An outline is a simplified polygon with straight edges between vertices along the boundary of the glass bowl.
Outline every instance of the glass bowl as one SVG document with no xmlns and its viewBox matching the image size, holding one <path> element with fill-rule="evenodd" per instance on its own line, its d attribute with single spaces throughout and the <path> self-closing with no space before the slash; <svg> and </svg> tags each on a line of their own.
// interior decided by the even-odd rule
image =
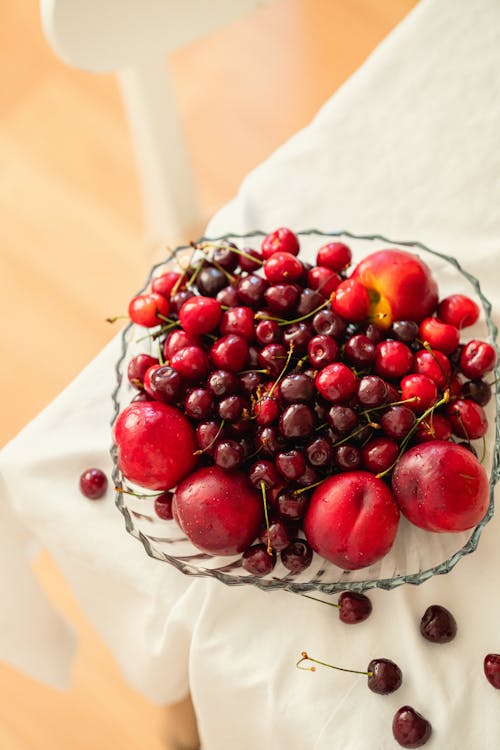
<svg viewBox="0 0 500 750">
<path fill-rule="evenodd" d="M 174 566 L 185 575 L 215 578 L 227 585 L 253 585 L 264 590 L 283 589 L 298 593 L 317 591 L 327 594 L 349 590 L 360 592 L 372 588 L 391 589 L 405 583 L 418 585 L 435 575 L 447 574 L 465 556 L 476 550 L 483 529 L 493 515 L 494 487 L 500 475 L 499 418 L 500 397 L 497 393 L 486 407 L 489 423 L 484 449 L 484 465 L 490 477 L 490 501 L 487 514 L 474 529 L 460 533 L 433 533 L 419 529 L 402 517 L 394 546 L 386 556 L 374 565 L 355 571 L 345 571 L 315 554 L 311 565 L 299 575 L 289 572 L 278 559 L 273 572 L 263 577 L 255 577 L 242 569 L 240 557 L 214 557 L 201 552 L 190 543 L 174 520 L 163 521 L 154 513 L 154 497 L 138 497 L 116 491 L 116 504 L 124 518 L 127 531 L 143 543 L 147 555 Z M 400 247 L 419 255 L 430 267 L 439 286 L 440 299 L 452 293 L 464 293 L 476 300 L 481 310 L 480 320 L 462 333 L 462 340 L 477 338 L 490 341 L 497 349 L 497 329 L 491 318 L 491 305 L 481 292 L 479 281 L 470 274 L 455 260 L 416 242 L 394 241 L 378 235 L 360 236 L 345 232 L 324 232 L 309 230 L 298 233 L 301 245 L 301 259 L 314 262 L 316 252 L 321 245 L 333 238 L 349 245 L 353 254 L 353 266 L 368 253 L 388 247 Z M 141 351 L 147 351 L 144 342 L 144 330 L 130 323 L 122 332 L 121 353 L 116 365 L 116 386 L 112 395 L 114 408 L 113 423 L 119 413 L 130 401 L 135 392 L 127 381 L 127 367 L 129 359 Z M 148 287 L 153 276 L 175 267 L 178 260 L 189 258 L 193 246 L 182 246 L 173 251 L 166 260 L 153 266 L 144 288 Z M 264 232 L 256 231 L 244 235 L 230 234 L 215 238 L 203 238 L 199 241 L 233 240 L 240 247 L 260 245 Z M 122 476 L 116 461 L 116 445 L 111 450 L 114 465 L 113 478 L 116 487 L 145 493 L 143 489 L 135 487 Z M 494 377 L 498 379 L 498 366 Z"/>
</svg>

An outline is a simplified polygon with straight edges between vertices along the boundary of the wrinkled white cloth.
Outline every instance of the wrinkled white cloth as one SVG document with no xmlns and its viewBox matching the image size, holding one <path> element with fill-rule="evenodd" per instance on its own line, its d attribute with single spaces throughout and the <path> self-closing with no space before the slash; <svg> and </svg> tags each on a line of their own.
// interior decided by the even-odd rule
<svg viewBox="0 0 500 750">
<path fill-rule="evenodd" d="M 156 703 L 182 699 L 190 684 L 205 750 L 248 750 L 260 747 L 361 750 L 393 748 L 391 718 L 399 706 L 409 703 L 431 720 L 434 735 L 427 747 L 447 750 L 500 747 L 499 695 L 484 678 L 482 660 L 487 652 L 500 652 L 498 577 L 500 570 L 500 520 L 494 517 L 483 533 L 477 552 L 463 559 L 453 571 L 417 587 L 403 586 L 390 592 L 372 591 L 373 615 L 354 629 L 340 624 L 336 610 L 287 592 L 263 592 L 250 587 L 227 587 L 217 581 L 188 579 L 169 566 L 146 557 L 141 544 L 128 535 L 111 498 L 92 504 L 80 496 L 75 478 L 91 464 L 109 470 L 111 399 L 118 343 L 115 339 L 63 394 L 3 450 L 0 462 L 3 478 L 1 510 L 0 587 L 2 598 L 0 657 L 38 678 L 62 686 L 67 682 L 73 644 L 71 633 L 43 597 L 30 573 L 27 549 L 30 538 L 49 548 L 86 614 L 114 654 L 130 683 Z M 458 258 L 481 282 L 484 292 L 494 304 L 494 319 L 500 323 L 500 8 L 497 0 L 423 0 L 306 127 L 248 176 L 235 199 L 216 215 L 207 229 L 207 236 L 284 226 L 383 234 L 399 240 L 417 240 Z M 386 698 L 370 693 L 364 679 L 323 669 L 313 674 L 294 669 L 301 650 L 344 667 L 363 668 L 376 655 L 397 661 L 405 674 L 402 688 Z M 454 612 L 459 628 L 456 640 L 442 647 L 429 644 L 419 635 L 418 622 L 427 605 L 440 603 Z"/>
</svg>

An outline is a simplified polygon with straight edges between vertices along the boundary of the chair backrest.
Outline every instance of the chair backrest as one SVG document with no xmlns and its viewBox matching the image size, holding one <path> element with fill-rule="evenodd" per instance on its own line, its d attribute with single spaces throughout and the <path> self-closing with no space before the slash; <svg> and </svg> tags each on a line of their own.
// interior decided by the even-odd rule
<svg viewBox="0 0 500 750">
<path fill-rule="evenodd" d="M 42 26 L 48 42 L 58 56 L 67 64 L 91 72 L 114 72 L 118 75 L 135 149 L 143 196 L 146 230 L 153 242 L 172 243 L 190 239 L 202 230 L 202 222 L 192 174 L 165 60 L 166 54 L 236 19 L 248 11 L 271 0 L 40 0 Z"/>
</svg>

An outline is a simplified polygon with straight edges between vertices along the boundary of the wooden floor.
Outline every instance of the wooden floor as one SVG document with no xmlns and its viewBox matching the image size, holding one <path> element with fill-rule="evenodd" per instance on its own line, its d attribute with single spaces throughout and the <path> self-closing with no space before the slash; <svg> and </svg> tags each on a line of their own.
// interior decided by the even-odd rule
<svg viewBox="0 0 500 750">
<path fill-rule="evenodd" d="M 115 81 L 112 76 L 95 76 L 67 68 L 53 56 L 42 37 L 36 0 L 0 0 L 0 214 L 2 218 L 0 293 L 3 410 L 0 422 L 0 446 L 9 440 L 72 379 L 115 333 L 104 318 L 125 311 L 129 297 L 140 287 L 155 249 L 147 245 L 142 228 L 139 192 L 131 149 Z M 262 8 L 241 21 L 176 53 L 169 59 L 206 219 L 233 196 L 243 176 L 311 118 L 328 97 L 360 65 L 374 47 L 415 4 L 416 0 L 277 0 L 270 7 Z M 162 749 L 163 710 L 150 705 L 127 686 L 108 653 L 75 604 L 51 561 L 43 555 L 36 568 L 51 595 L 74 623 L 81 637 L 72 690 L 64 695 L 36 683 L 0 664 L 0 750 L 103 750 Z"/>
</svg>

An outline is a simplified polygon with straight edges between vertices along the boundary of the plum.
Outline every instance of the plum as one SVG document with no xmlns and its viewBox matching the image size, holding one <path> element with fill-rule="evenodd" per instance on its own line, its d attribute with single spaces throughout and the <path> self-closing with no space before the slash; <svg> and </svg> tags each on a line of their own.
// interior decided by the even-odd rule
<svg viewBox="0 0 500 750">
<path fill-rule="evenodd" d="M 480 522 L 488 509 L 489 501 L 489 483 L 487 473 L 479 461 L 467 448 L 449 441 L 433 440 L 416 445 L 406 452 L 398 461 L 394 470 L 392 480 L 392 488 L 401 510 L 407 519 L 420 528 L 437 532 L 459 532 L 472 528 Z"/>
</svg>

